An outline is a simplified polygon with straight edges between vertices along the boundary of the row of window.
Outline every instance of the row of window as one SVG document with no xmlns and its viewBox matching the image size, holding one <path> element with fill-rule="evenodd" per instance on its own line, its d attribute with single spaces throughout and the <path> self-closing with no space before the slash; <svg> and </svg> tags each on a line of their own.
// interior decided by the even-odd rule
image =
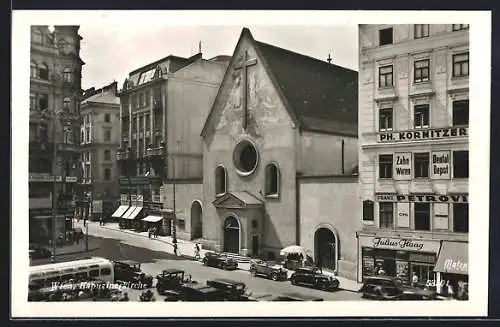
<svg viewBox="0 0 500 327">
<path fill-rule="evenodd" d="M 413 203 L 413 229 L 417 231 L 449 230 L 448 219 L 449 204 L 437 203 L 433 203 L 435 221 L 431 229 L 431 203 Z M 394 213 L 394 208 L 399 204 L 394 202 L 378 202 L 379 224 L 378 228 L 389 229 L 401 228 L 401 225 L 396 221 L 398 218 Z M 468 233 L 469 212 L 468 203 L 452 203 L 453 217 L 453 221 L 452 232 Z M 363 203 L 363 221 L 374 221 L 374 202 L 366 199 Z M 406 217 L 405 226 L 409 229 L 409 217 Z"/>
<path fill-rule="evenodd" d="M 392 27 L 386 28 L 379 30 L 379 45 L 381 46 L 391 44 L 393 44 L 393 36 L 394 32 Z M 418 39 L 422 38 L 429 37 L 430 25 L 428 24 L 414 24 L 414 32 L 413 30 L 414 39 Z M 469 24 L 452 24 L 452 30 L 455 31 L 464 30 L 469 28 Z"/>
<path fill-rule="evenodd" d="M 469 52 L 465 52 L 452 55 L 452 77 L 464 77 L 469 76 Z M 430 82 L 430 59 L 423 59 L 421 60 L 415 60 L 413 69 L 414 73 L 413 78 L 414 83 Z M 394 86 L 394 66 L 390 65 L 379 66 L 379 88 L 389 88 Z"/>
<path fill-rule="evenodd" d="M 463 126 L 469 124 L 469 100 L 452 101 L 452 126 Z M 422 104 L 420 105 L 415 105 L 413 110 L 414 124 L 414 128 L 430 128 L 430 108 L 429 104 Z M 379 110 L 379 131 L 392 131 L 394 127 L 394 115 L 393 108 L 383 108 Z"/>
<path fill-rule="evenodd" d="M 45 63 L 39 64 L 37 64 L 33 62 L 31 62 L 30 69 L 30 77 L 35 79 L 48 80 L 49 80 L 49 71 L 48 67 Z M 73 82 L 74 78 L 74 74 L 72 69 L 68 67 L 65 67 L 63 71 L 63 81 L 66 82 Z"/>
<path fill-rule="evenodd" d="M 280 184 L 280 174 L 277 165 L 273 163 L 269 163 L 265 168 L 265 176 L 264 195 L 267 196 L 275 197 L 279 196 Z M 220 165 L 215 169 L 215 192 L 217 196 L 224 195 L 227 191 L 228 181 L 226 168 Z"/>
<path fill-rule="evenodd" d="M 132 109 L 136 109 L 148 107 L 151 103 L 152 98 L 151 97 L 151 90 L 148 89 L 146 90 L 130 96 L 131 106 L 132 104 Z M 158 102 L 161 97 L 161 89 L 158 87 L 153 90 L 153 103 Z M 129 103 L 127 97 L 123 97 L 125 98 L 122 98 L 122 103 L 124 108 L 128 108 Z"/>
<path fill-rule="evenodd" d="M 81 142 L 84 143 L 90 143 L 91 141 L 91 134 L 90 136 L 91 131 L 90 127 L 88 127 L 86 128 L 81 130 Z M 110 142 L 112 141 L 111 134 L 112 131 L 111 128 L 107 127 L 103 127 L 103 141 L 106 142 Z"/>
<path fill-rule="evenodd" d="M 143 114 L 145 115 L 134 116 L 132 120 L 132 132 L 135 132 L 136 129 L 140 130 L 138 131 L 144 130 L 149 131 L 150 129 L 150 114 Z M 138 126 L 137 123 L 137 122 L 139 122 Z M 144 126 L 145 128 L 142 127 Z"/>
<path fill-rule="evenodd" d="M 48 108 L 48 95 L 44 94 L 30 93 L 30 110 L 44 110 Z M 63 99 L 62 106 L 64 110 L 69 111 L 71 110 L 72 106 L 72 97 L 66 96 Z"/>
<path fill-rule="evenodd" d="M 462 151 L 453 151 L 451 167 L 452 167 L 453 178 L 469 178 L 469 151 L 466 150 Z M 428 178 L 430 170 L 430 156 L 429 152 L 413 153 L 413 162 L 414 178 Z M 393 178 L 393 166 L 394 154 L 379 154 L 379 179 L 389 179 Z"/>
</svg>

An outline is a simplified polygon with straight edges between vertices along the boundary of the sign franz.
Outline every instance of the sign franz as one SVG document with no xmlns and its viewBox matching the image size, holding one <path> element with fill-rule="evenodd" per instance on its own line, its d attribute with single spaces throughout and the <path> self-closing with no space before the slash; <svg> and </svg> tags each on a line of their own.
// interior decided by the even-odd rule
<svg viewBox="0 0 500 327">
<path fill-rule="evenodd" d="M 435 129 L 415 130 L 405 131 L 385 132 L 379 133 L 377 138 L 378 142 L 397 142 L 412 141 L 427 140 L 442 139 L 460 137 L 468 137 L 468 127 L 452 127 L 450 128 L 439 128 Z"/>
<path fill-rule="evenodd" d="M 468 195 L 466 194 L 442 195 L 430 194 L 412 194 L 408 195 L 394 194 L 376 194 L 376 201 L 405 202 L 414 202 L 447 203 L 468 203 Z"/>
</svg>

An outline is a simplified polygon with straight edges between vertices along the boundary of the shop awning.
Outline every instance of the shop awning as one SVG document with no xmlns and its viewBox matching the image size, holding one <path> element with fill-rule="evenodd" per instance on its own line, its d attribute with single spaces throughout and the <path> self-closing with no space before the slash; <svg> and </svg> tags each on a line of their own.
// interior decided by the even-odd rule
<svg viewBox="0 0 500 327">
<path fill-rule="evenodd" d="M 132 219 L 134 218 L 129 218 L 134 211 L 137 207 L 135 206 L 130 206 L 127 210 L 121 217 L 121 218 L 126 219 Z"/>
<path fill-rule="evenodd" d="M 140 213 L 143 208 L 144 207 L 136 207 L 134 211 L 132 212 L 128 218 L 129 219 L 135 219 L 139 213 Z"/>
<path fill-rule="evenodd" d="M 435 272 L 450 273 L 457 274 L 468 275 L 468 243 L 462 242 L 458 242 L 444 241 L 441 247 L 438 257 L 437 262 L 434 269 Z"/>
<path fill-rule="evenodd" d="M 120 205 L 116 211 L 112 214 L 112 217 L 117 218 L 119 218 L 126 212 L 129 207 L 128 205 Z"/>
<path fill-rule="evenodd" d="M 163 219 L 161 216 L 159 216 L 149 215 L 141 220 L 148 222 L 152 222 L 154 223 L 159 221 Z"/>
</svg>

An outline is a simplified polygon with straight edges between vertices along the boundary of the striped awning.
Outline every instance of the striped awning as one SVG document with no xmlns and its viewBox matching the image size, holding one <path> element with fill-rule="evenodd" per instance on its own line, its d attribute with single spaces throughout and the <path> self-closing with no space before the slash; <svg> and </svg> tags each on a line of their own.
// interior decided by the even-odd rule
<svg viewBox="0 0 500 327">
<path fill-rule="evenodd" d="M 112 217 L 117 218 L 119 218 L 126 212 L 129 207 L 128 205 L 120 205 L 116 211 L 112 214 Z"/>
<path fill-rule="evenodd" d="M 142 211 L 143 207 L 136 207 L 134 211 L 132 212 L 128 218 L 129 219 L 135 219 L 141 211 Z"/>
<path fill-rule="evenodd" d="M 130 206 L 127 210 L 121 217 L 121 218 L 126 219 L 132 219 L 134 218 L 129 218 L 134 211 L 137 207 L 135 206 Z"/>
<path fill-rule="evenodd" d="M 142 221 L 151 222 L 157 222 L 163 219 L 163 217 L 159 216 L 149 215 L 141 220 L 144 220 Z"/>
</svg>

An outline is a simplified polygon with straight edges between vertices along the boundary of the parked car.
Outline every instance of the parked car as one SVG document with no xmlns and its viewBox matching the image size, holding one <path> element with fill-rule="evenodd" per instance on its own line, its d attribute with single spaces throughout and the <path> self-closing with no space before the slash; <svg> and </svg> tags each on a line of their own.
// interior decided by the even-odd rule
<svg viewBox="0 0 500 327">
<path fill-rule="evenodd" d="M 217 267 L 218 268 L 226 270 L 234 270 L 238 268 L 238 262 L 234 259 L 222 254 L 212 253 L 213 252 L 210 252 L 206 253 L 202 261 L 205 266 Z"/>
<path fill-rule="evenodd" d="M 114 261 L 114 275 L 115 281 L 129 282 L 149 288 L 153 286 L 153 277 L 150 275 L 148 275 L 141 271 L 141 265 L 139 262 L 128 260 L 122 261 Z"/>
<path fill-rule="evenodd" d="M 164 290 L 162 294 L 163 295 L 165 296 L 164 301 L 167 302 L 175 302 L 182 301 L 182 294 L 180 291 L 168 290 Z"/>
<path fill-rule="evenodd" d="M 278 295 L 273 299 L 270 301 L 323 301 L 323 299 L 315 296 L 306 295 L 297 293 L 286 293 Z"/>
<path fill-rule="evenodd" d="M 29 253 L 29 257 L 33 260 L 43 259 L 47 259 L 52 257 L 52 251 L 51 251 L 48 249 L 41 247 L 30 246 Z"/>
<path fill-rule="evenodd" d="M 276 281 L 281 280 L 279 281 L 287 280 L 287 271 L 285 270 L 279 265 L 274 261 L 268 261 L 258 260 L 253 262 L 252 261 L 250 268 L 250 272 L 253 276 L 257 276 L 257 275 L 266 277 Z"/>
<path fill-rule="evenodd" d="M 323 290 L 328 291 L 333 291 L 338 289 L 340 284 L 339 280 L 331 276 L 326 275 L 322 274 L 321 270 L 315 267 L 304 267 L 296 270 L 292 275 L 290 279 L 293 285 L 304 285 L 309 286 Z"/>
<path fill-rule="evenodd" d="M 242 282 L 226 279 L 219 278 L 219 279 L 208 280 L 206 283 L 209 286 L 217 289 L 223 292 L 227 300 L 238 301 L 244 301 L 248 300 L 248 296 L 246 296 L 247 290 L 246 285 Z"/>
<path fill-rule="evenodd" d="M 189 283 L 196 284 L 197 282 L 192 280 L 191 275 L 187 274 L 182 270 L 176 269 L 167 269 L 162 271 L 162 273 L 157 275 L 156 278 L 157 279 L 156 288 L 159 294 L 163 294 L 166 290 L 173 290 L 175 291 L 180 289 L 183 284 Z"/>
<path fill-rule="evenodd" d="M 224 292 L 218 289 L 209 286 L 196 283 L 189 283 L 181 286 L 180 291 L 180 301 L 187 301 L 202 302 L 200 301 L 212 302 L 227 301 Z"/>
<path fill-rule="evenodd" d="M 361 292 L 363 297 L 381 300 L 428 300 L 436 298 L 436 293 L 435 291 L 418 288 L 407 285 L 403 285 L 402 281 L 398 278 L 386 276 L 380 276 L 378 277 L 370 277 L 365 280 L 359 292 Z"/>
</svg>

